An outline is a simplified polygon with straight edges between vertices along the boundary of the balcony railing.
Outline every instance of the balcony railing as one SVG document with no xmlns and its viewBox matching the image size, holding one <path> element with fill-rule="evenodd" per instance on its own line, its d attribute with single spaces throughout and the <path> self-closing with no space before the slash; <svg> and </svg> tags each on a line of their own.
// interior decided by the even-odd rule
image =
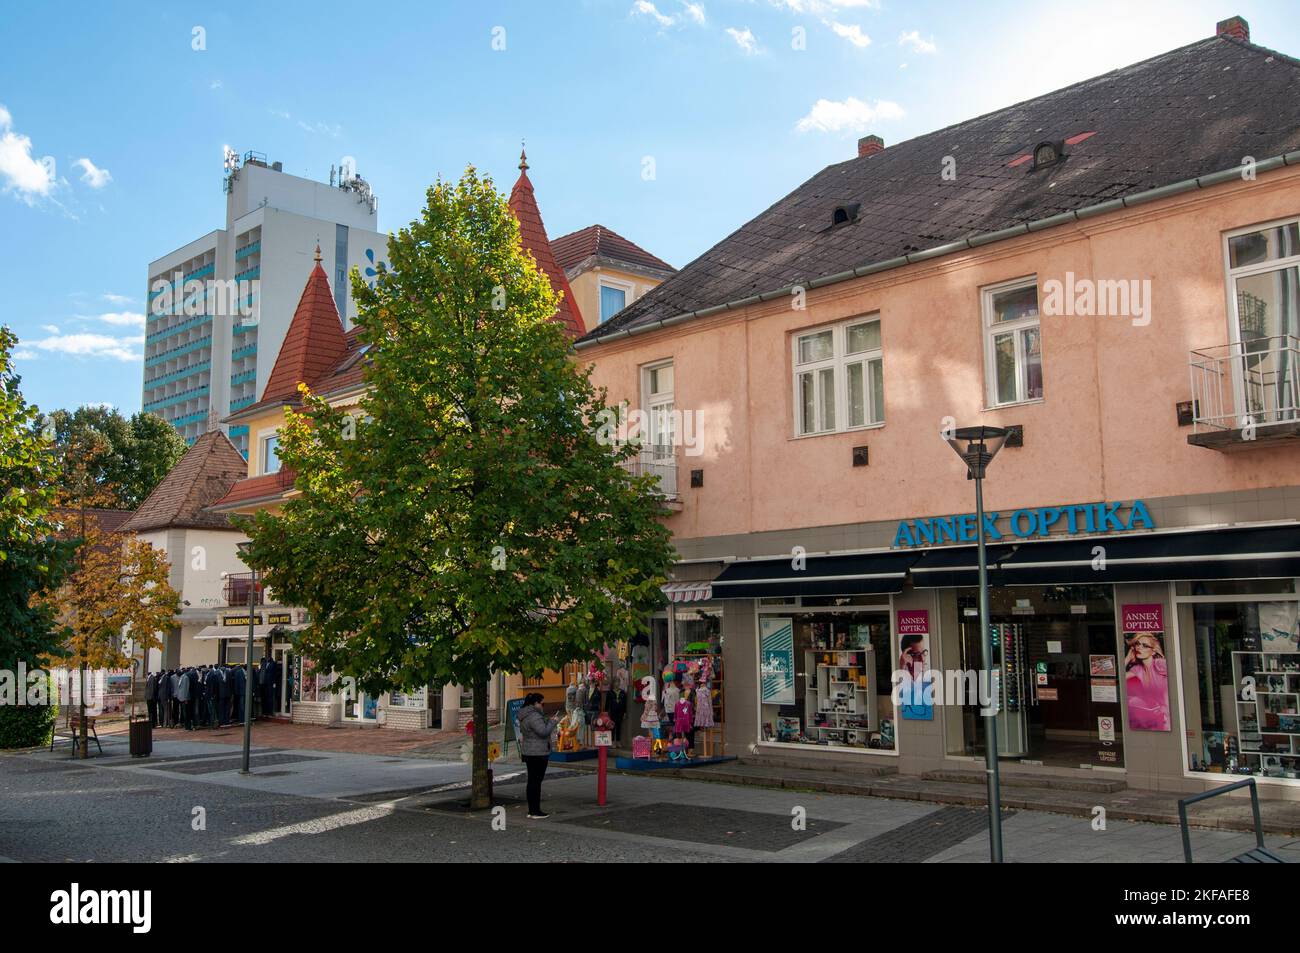
<svg viewBox="0 0 1300 953">
<path fill-rule="evenodd" d="M 658 478 L 658 492 L 666 499 L 674 501 L 677 497 L 677 469 L 674 448 L 671 445 L 644 447 L 619 464 L 635 476 L 648 475 Z"/>
<path fill-rule="evenodd" d="M 1247 431 L 1279 425 L 1295 425 L 1300 422 L 1300 338 L 1292 335 L 1255 338 L 1232 344 L 1192 351 L 1190 362 L 1194 433 L 1220 433 L 1239 430 Z"/>
<path fill-rule="evenodd" d="M 227 573 L 225 579 L 224 594 L 227 607 L 245 607 L 249 605 L 250 596 L 254 591 L 253 572 Z M 256 585 L 257 596 L 256 604 L 260 606 L 279 606 L 274 593 L 259 579 Z"/>
</svg>

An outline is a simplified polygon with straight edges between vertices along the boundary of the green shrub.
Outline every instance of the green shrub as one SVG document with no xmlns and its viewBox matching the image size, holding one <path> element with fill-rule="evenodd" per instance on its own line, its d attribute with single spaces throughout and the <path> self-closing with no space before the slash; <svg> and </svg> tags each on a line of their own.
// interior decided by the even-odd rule
<svg viewBox="0 0 1300 953">
<path fill-rule="evenodd" d="M 24 706 L 0 705 L 0 749 L 26 748 L 48 746 L 52 738 L 59 707 L 51 705 Z"/>
</svg>

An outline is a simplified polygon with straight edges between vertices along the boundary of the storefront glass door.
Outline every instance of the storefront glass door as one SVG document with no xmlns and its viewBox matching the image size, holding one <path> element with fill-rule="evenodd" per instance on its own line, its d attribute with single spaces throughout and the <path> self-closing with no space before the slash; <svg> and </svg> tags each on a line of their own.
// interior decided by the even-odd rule
<svg viewBox="0 0 1300 953">
<path fill-rule="evenodd" d="M 277 714 L 290 715 L 294 694 L 294 657 L 292 648 L 286 644 L 273 647 L 272 656 L 279 665 L 280 679 L 277 702 Z"/>
<path fill-rule="evenodd" d="M 361 692 L 345 692 L 343 698 L 342 717 L 347 720 L 367 722 L 377 720 L 377 697 Z"/>
<path fill-rule="evenodd" d="M 1000 700 L 997 722 L 999 755 L 1007 760 L 1070 767 L 1123 767 L 1123 755 L 1118 646 L 1112 588 L 1108 586 L 997 587 L 990 592 L 990 620 L 994 650 L 993 692 Z M 982 665 L 977 593 L 963 589 L 957 600 L 962 669 L 978 672 Z M 984 723 L 978 703 L 962 705 L 964 753 L 981 757 L 985 751 Z"/>
</svg>

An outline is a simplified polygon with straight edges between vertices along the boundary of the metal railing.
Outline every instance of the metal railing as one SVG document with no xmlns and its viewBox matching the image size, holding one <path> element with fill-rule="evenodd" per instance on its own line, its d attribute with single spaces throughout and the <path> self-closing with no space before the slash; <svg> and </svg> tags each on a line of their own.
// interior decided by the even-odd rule
<svg viewBox="0 0 1300 953">
<path fill-rule="evenodd" d="M 1260 337 L 1211 348 L 1193 350 L 1189 361 L 1193 401 L 1193 432 L 1230 430 L 1300 422 L 1300 338 L 1291 334 L 1268 337 Z"/>
<path fill-rule="evenodd" d="M 1256 851 L 1266 851 L 1257 786 L 1253 777 L 1178 800 L 1178 810 L 1185 863 L 1193 863 L 1187 807 L 1191 805 L 1237 790 L 1249 789 L 1253 816 L 1253 829 L 1256 841 Z"/>
<path fill-rule="evenodd" d="M 657 477 L 659 481 L 658 488 L 660 494 L 666 499 L 673 500 L 677 498 L 677 468 L 674 447 L 669 445 L 644 446 L 631 456 L 620 462 L 621 466 L 635 476 L 646 475 Z"/>
<path fill-rule="evenodd" d="M 248 607 L 250 600 L 250 596 L 254 591 L 253 572 L 227 573 L 225 577 L 224 596 L 227 607 Z M 256 584 L 257 597 L 256 606 L 279 606 L 274 593 L 259 579 Z"/>
</svg>

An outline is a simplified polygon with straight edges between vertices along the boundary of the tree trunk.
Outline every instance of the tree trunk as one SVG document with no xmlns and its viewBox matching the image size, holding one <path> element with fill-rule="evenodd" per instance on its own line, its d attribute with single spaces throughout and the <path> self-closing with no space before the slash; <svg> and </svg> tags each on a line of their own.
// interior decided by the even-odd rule
<svg viewBox="0 0 1300 953">
<path fill-rule="evenodd" d="M 473 696 L 472 781 L 471 810 L 482 810 L 492 807 L 491 787 L 489 778 L 490 768 L 488 760 L 488 703 L 489 681 L 486 676 L 475 681 L 472 686 Z"/>
<path fill-rule="evenodd" d="M 86 667 L 84 663 L 79 667 L 80 685 L 80 696 L 78 700 L 80 718 L 78 746 L 80 759 L 88 759 L 88 728 L 86 720 Z"/>
</svg>

